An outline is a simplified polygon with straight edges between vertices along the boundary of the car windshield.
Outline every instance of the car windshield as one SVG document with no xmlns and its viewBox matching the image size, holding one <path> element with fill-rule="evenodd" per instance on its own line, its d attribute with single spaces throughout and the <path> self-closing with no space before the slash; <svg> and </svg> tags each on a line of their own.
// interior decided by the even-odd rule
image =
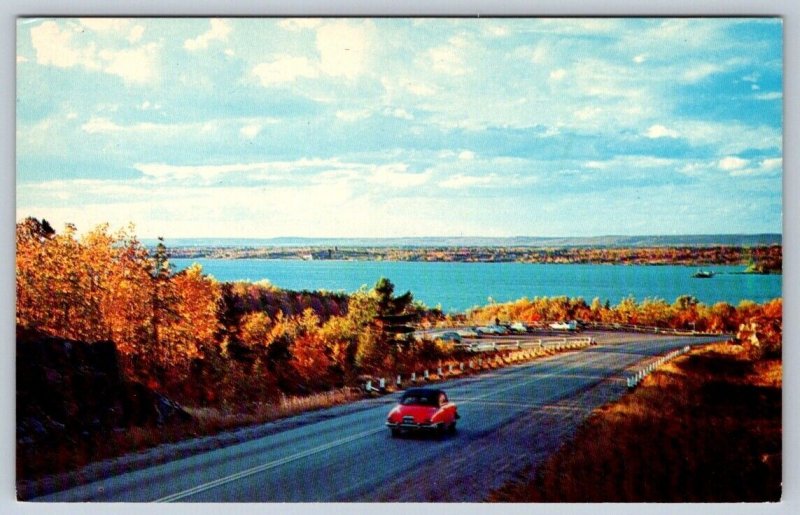
<svg viewBox="0 0 800 515">
<path fill-rule="evenodd" d="M 403 405 L 411 405 L 434 406 L 439 406 L 438 396 L 434 393 L 430 393 L 428 394 L 408 394 L 403 396 L 399 402 Z"/>
</svg>

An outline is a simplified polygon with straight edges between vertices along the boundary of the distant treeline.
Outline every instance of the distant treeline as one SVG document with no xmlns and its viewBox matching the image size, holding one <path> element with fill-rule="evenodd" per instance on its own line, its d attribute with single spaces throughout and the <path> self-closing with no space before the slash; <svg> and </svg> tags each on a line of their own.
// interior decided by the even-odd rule
<svg viewBox="0 0 800 515">
<path fill-rule="evenodd" d="M 719 246 L 629 247 L 598 247 L 594 248 L 574 247 L 549 248 L 512 247 L 181 247 L 171 249 L 170 256 L 178 258 L 192 258 L 245 259 L 249 258 L 280 259 L 349 260 L 443 262 L 514 262 L 552 264 L 630 264 L 653 265 L 748 265 L 750 273 L 776 273 L 782 270 L 782 247 L 778 245 L 749 247 Z"/>
<path fill-rule="evenodd" d="M 389 237 L 367 238 L 318 238 L 296 237 L 256 238 L 179 238 L 171 240 L 173 247 L 229 247 L 253 248 L 258 247 L 332 248 L 337 247 L 347 248 L 354 247 L 380 248 L 437 247 L 441 248 L 456 247 L 518 247 L 541 248 L 565 248 L 574 247 L 597 248 L 615 247 L 620 248 L 669 246 L 674 247 L 690 246 L 694 247 L 713 246 L 748 247 L 778 245 L 782 245 L 782 235 L 778 233 L 753 234 L 638 235 L 634 236 L 611 235 L 587 237 L 540 237 L 530 236 L 496 237 L 456 236 L 448 237 Z M 157 241 L 144 239 L 145 245 L 155 245 Z"/>
</svg>

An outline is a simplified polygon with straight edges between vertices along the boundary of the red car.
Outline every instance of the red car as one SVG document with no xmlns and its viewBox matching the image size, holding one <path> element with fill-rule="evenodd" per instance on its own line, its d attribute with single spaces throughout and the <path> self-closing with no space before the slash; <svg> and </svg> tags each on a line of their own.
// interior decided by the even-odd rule
<svg viewBox="0 0 800 515">
<path fill-rule="evenodd" d="M 398 436 L 402 432 L 430 432 L 441 436 L 446 432 L 454 433 L 456 429 L 456 422 L 460 417 L 455 404 L 449 401 L 445 392 L 439 389 L 431 388 L 412 388 L 405 391 L 401 397 L 398 405 L 391 410 L 388 415 L 386 425 L 390 430 L 392 437 Z"/>
</svg>

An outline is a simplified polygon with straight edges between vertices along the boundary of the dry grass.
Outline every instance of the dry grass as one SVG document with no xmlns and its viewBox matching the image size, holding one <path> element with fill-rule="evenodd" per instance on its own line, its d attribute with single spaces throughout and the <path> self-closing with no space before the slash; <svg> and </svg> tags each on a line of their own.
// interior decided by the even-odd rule
<svg viewBox="0 0 800 515">
<path fill-rule="evenodd" d="M 781 494 L 781 361 L 749 361 L 742 350 L 724 345 L 711 345 L 674 361 L 651 375 L 632 393 L 615 403 L 599 408 L 581 428 L 573 441 L 564 446 L 534 473 L 493 493 L 489 500 L 512 502 L 744 502 L 779 501 Z"/>
</svg>

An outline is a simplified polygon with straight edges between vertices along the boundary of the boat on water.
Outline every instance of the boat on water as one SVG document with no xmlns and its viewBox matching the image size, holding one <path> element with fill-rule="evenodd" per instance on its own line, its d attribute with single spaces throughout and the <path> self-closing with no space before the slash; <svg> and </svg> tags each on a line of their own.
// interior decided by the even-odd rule
<svg viewBox="0 0 800 515">
<path fill-rule="evenodd" d="M 693 278 L 710 278 L 714 277 L 714 272 L 712 271 L 706 271 L 701 269 L 692 275 Z"/>
</svg>

